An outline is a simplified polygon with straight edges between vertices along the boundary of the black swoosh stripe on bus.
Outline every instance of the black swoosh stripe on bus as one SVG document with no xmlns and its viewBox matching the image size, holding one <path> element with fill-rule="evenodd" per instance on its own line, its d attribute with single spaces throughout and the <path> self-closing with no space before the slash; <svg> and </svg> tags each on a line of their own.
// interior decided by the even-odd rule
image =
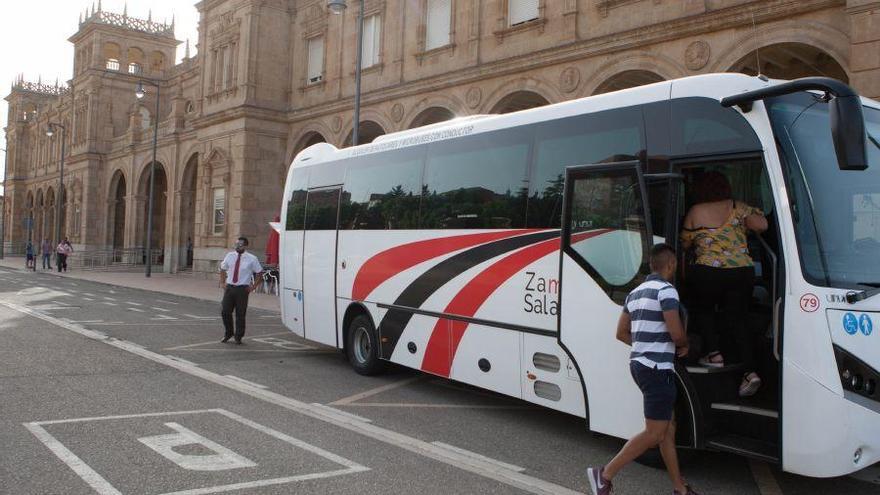
<svg viewBox="0 0 880 495">
<path fill-rule="evenodd" d="M 522 247 L 556 237 L 560 235 L 559 230 L 555 230 L 503 239 L 474 247 L 444 260 L 426 271 L 405 288 L 394 302 L 394 306 L 418 308 L 435 292 L 447 283 L 465 271 L 487 260 Z M 413 312 L 397 309 L 389 309 L 379 324 L 382 358 L 390 359 L 400 337 L 413 315 Z"/>
</svg>

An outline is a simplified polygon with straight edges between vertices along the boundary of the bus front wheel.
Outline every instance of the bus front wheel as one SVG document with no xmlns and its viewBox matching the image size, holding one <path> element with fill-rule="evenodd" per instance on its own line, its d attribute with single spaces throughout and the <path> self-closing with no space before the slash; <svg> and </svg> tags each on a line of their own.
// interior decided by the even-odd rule
<svg viewBox="0 0 880 495">
<path fill-rule="evenodd" d="M 384 364 L 379 355 L 378 335 L 369 317 L 364 314 L 354 317 L 349 326 L 348 339 L 346 350 L 349 361 L 356 372 L 362 375 L 374 375 L 380 373 L 384 368 Z"/>
</svg>

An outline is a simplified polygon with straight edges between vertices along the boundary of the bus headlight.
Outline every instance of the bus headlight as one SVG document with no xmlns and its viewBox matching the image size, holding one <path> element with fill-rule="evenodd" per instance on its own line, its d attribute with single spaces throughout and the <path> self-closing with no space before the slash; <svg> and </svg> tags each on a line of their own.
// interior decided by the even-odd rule
<svg viewBox="0 0 880 495">
<path fill-rule="evenodd" d="M 838 346 L 834 344 L 834 351 L 842 386 L 844 390 L 849 391 L 872 400 L 880 402 L 880 394 L 877 393 L 877 383 L 880 382 L 880 373 L 864 362 Z"/>
</svg>

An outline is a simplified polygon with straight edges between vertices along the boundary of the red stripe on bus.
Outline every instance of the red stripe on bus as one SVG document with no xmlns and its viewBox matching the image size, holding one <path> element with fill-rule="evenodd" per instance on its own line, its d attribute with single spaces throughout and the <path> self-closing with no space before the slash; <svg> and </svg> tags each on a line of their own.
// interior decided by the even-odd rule
<svg viewBox="0 0 880 495">
<path fill-rule="evenodd" d="M 425 261 L 462 249 L 484 243 L 538 231 L 542 229 L 523 229 L 515 230 L 453 236 L 425 240 L 394 247 L 379 253 L 367 260 L 362 266 L 355 277 L 352 289 L 352 298 L 356 300 L 365 300 L 374 289 L 387 280 L 405 270 Z"/>
<path fill-rule="evenodd" d="M 485 301 L 505 282 L 527 266 L 552 253 L 560 250 L 560 238 L 555 238 L 527 247 L 509 255 L 488 267 L 468 282 L 456 295 L 445 308 L 444 313 L 467 317 L 473 317 Z M 457 320 L 441 319 L 437 321 L 427 344 L 421 368 L 424 371 L 445 377 L 449 377 L 453 360 L 469 323 Z M 610 228 L 577 234 L 571 238 L 574 243 L 609 232 Z M 449 325 L 449 333 L 443 331 L 443 325 Z"/>
</svg>

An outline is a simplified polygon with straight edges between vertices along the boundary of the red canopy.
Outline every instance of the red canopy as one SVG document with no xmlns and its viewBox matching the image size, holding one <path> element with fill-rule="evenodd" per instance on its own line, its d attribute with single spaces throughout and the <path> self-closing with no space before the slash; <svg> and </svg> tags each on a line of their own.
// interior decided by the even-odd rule
<svg viewBox="0 0 880 495">
<path fill-rule="evenodd" d="M 271 265 L 277 265 L 279 262 L 279 243 L 280 237 L 275 228 L 270 228 L 270 231 L 265 252 L 266 254 L 266 264 Z M 274 222 L 280 222 L 280 216 L 276 215 Z"/>
</svg>

